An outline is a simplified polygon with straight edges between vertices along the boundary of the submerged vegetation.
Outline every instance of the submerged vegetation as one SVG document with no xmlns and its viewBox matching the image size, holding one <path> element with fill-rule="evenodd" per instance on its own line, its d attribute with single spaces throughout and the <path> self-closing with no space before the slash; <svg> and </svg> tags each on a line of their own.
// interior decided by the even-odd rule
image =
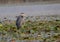
<svg viewBox="0 0 60 42">
<path fill-rule="evenodd" d="M 31 16 L 30 16 L 26 17 L 25 21 L 26 20 L 24 24 L 22 25 L 22 29 L 21 27 L 18 31 L 15 24 L 15 20 L 14 23 L 8 23 L 8 24 L 4 22 L 2 23 L 0 23 L 0 41 L 3 42 L 7 42 L 12 39 L 19 40 L 40 40 L 42 42 L 56 42 L 60 40 L 60 20 L 56 17 L 47 17 L 47 20 L 44 16 L 44 20 L 43 18 L 40 18 L 40 16 L 35 16 L 37 17 Z M 58 19 L 55 19 L 56 18 Z"/>
</svg>

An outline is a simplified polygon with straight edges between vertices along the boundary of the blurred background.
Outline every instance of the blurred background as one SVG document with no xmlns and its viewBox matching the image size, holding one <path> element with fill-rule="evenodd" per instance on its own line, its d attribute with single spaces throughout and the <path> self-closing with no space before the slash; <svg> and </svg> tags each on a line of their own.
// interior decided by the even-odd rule
<svg viewBox="0 0 60 42">
<path fill-rule="evenodd" d="M 11 3 L 23 3 L 26 2 L 24 3 L 29 2 L 42 2 L 49 1 L 47 2 L 54 1 L 60 1 L 60 0 L 0 0 L 0 3 L 4 4 L 8 3 L 6 4 Z"/>
<path fill-rule="evenodd" d="M 34 15 L 32 16 L 41 15 L 60 15 L 60 0 L 0 0 L 0 18 L 3 19 L 5 17 L 9 17 L 10 20 L 10 17 L 13 21 L 13 17 L 14 18 L 19 15 L 21 14 L 19 13 L 23 13 L 22 12 L 28 16 L 29 14 L 29 16 Z"/>
</svg>

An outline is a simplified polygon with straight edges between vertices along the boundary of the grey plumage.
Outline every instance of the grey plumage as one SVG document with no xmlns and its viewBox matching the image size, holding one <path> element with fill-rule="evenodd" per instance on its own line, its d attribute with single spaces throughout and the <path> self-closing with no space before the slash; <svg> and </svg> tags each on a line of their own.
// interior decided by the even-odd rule
<svg viewBox="0 0 60 42">
<path fill-rule="evenodd" d="M 23 19 L 23 15 L 22 17 L 21 15 L 17 17 L 16 23 L 17 29 L 21 28 Z"/>
</svg>

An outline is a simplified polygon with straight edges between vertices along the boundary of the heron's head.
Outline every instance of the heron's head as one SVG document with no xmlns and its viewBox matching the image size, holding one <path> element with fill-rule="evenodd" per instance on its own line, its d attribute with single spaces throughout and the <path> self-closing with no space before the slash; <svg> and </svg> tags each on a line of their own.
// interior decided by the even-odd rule
<svg viewBox="0 0 60 42">
<path fill-rule="evenodd" d="M 20 14 L 21 17 L 25 17 L 26 15 L 23 13 Z"/>
</svg>

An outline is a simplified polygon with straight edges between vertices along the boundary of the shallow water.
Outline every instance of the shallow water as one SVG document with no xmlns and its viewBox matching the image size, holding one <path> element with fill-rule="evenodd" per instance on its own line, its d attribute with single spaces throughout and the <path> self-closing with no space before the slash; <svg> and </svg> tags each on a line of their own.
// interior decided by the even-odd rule
<svg viewBox="0 0 60 42">
<path fill-rule="evenodd" d="M 1 19 L 5 17 L 12 18 L 10 19 L 14 18 L 16 18 L 14 17 L 20 15 L 21 12 L 25 13 L 28 17 L 29 14 L 29 16 L 34 15 L 32 16 L 41 15 L 54 15 L 52 14 L 56 15 L 60 15 L 60 3 L 56 4 L 46 4 L 40 5 L 42 4 L 32 5 L 18 5 L 20 4 L 16 5 L 12 4 L 14 5 L 9 4 L 11 5 L 0 5 L 0 17 Z"/>
</svg>

